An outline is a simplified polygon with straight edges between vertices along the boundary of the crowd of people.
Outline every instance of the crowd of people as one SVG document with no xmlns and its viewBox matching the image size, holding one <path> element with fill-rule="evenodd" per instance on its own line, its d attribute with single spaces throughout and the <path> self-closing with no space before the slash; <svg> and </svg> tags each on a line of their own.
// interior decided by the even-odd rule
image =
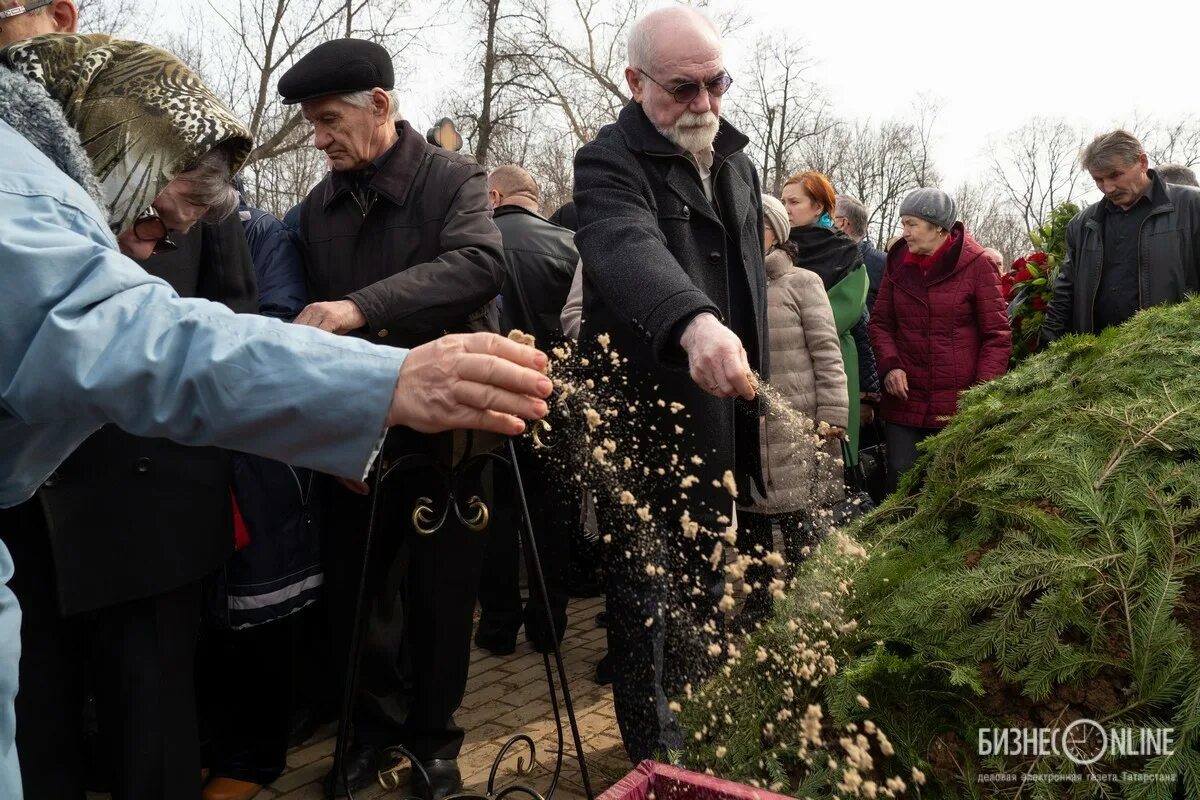
<svg viewBox="0 0 1200 800">
<path fill-rule="evenodd" d="M 280 102 L 299 106 L 330 171 L 282 220 L 249 204 L 236 175 L 253 148 L 248 130 L 179 58 L 147 44 L 77 33 L 75 0 L 20 5 L 0 0 L 0 572 L 0 796 L 79 800 L 92 788 L 122 800 L 247 800 L 284 771 L 286 750 L 339 712 L 343 687 L 353 686 L 350 748 L 324 790 L 340 797 L 373 782 L 389 747 L 402 743 L 419 761 L 412 793 L 439 800 L 460 790 L 458 709 L 465 692 L 472 642 L 500 655 L 514 652 L 520 627 L 536 651 L 550 652 L 563 638 L 576 564 L 597 565 L 610 650 L 599 678 L 611 682 L 623 742 L 632 761 L 680 752 L 684 736 L 671 701 L 711 670 L 726 638 L 752 630 L 770 615 L 777 563 L 756 558 L 744 572 L 746 592 L 727 632 L 720 541 L 747 553 L 773 552 L 776 527 L 790 569 L 825 535 L 822 512 L 843 502 L 868 448 L 884 453 L 880 501 L 919 458 L 920 443 L 949 423 L 962 392 L 1007 371 L 1012 346 L 999 260 L 962 225 L 952 196 L 933 186 L 912 191 L 899 206 L 899 236 L 882 252 L 867 238 L 867 208 L 812 170 L 788 177 L 778 198 L 763 193 L 743 135 L 720 114 L 731 81 L 717 28 L 689 6 L 654 10 L 631 27 L 624 77 L 633 101 L 576 155 L 574 201 L 548 214 L 533 176 L 517 164 L 491 169 L 431 142 L 402 117 L 390 54 L 371 42 L 349 38 L 318 44 L 280 78 Z M 1136 138 L 1120 130 L 1096 137 L 1080 158 L 1104 196 L 1073 220 L 1042 336 L 1097 332 L 1200 289 L 1200 191 L 1183 171 L 1152 168 Z M 511 474 L 485 455 L 550 411 L 546 355 L 498 336 L 517 329 L 602 364 L 610 347 L 621 354 L 621 378 L 609 387 L 621 407 L 639 407 L 637 451 L 695 453 L 684 495 L 677 474 L 645 465 L 638 510 L 588 479 L 587 458 L 549 464 L 524 436 L 516 450 L 538 552 L 531 552 Z M 520 561 L 536 557 L 546 581 L 521 598 Z M 812 420 L 821 458 L 812 457 L 790 419 Z M 356 630 L 363 638 L 358 663 L 347 659 Z"/>
</svg>

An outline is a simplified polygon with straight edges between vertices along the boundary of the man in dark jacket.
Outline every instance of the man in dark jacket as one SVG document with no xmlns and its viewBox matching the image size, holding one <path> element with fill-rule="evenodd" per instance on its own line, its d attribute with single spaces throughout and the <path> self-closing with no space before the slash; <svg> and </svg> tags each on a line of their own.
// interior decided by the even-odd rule
<svg viewBox="0 0 1200 800">
<path fill-rule="evenodd" d="M 1140 142 L 1126 131 L 1118 130 L 1096 137 L 1081 154 L 1081 162 L 1105 197 L 1082 211 L 1067 225 L 1067 255 L 1060 267 L 1042 331 L 1042 341 L 1051 342 L 1068 333 L 1096 333 L 1124 322 L 1140 310 L 1157 304 L 1181 302 L 1187 294 L 1200 291 L 1200 189 L 1169 184 L 1148 168 L 1148 158 Z"/>
<path fill-rule="evenodd" d="M 298 103 L 314 130 L 314 145 L 326 155 L 331 170 L 303 201 L 297 225 L 312 301 L 294 321 L 384 344 L 410 346 L 430 341 L 445 333 L 494 329 L 491 302 L 501 291 L 503 256 L 500 234 L 492 222 L 484 171 L 468 159 L 430 144 L 399 116 L 392 63 L 386 49 L 363 40 L 344 39 L 320 44 L 285 73 L 278 86 L 285 103 Z M 327 597 L 333 615 L 336 653 L 347 652 L 361 565 L 368 558 L 371 570 L 366 588 L 369 613 L 353 720 L 355 739 L 345 765 L 351 791 L 374 781 L 386 747 L 404 743 L 423 764 L 431 782 L 414 777 L 415 794 L 436 799 L 457 791 L 461 782 L 456 760 L 464 734 L 452 720 L 464 693 L 469 668 L 472 620 L 482 561 L 491 492 L 483 488 L 483 460 L 470 458 L 496 443 L 460 432 L 432 436 L 401 428 L 391 432 L 382 452 L 383 481 L 371 554 L 365 554 L 365 533 L 372 507 L 367 485 L 347 482 L 332 487 L 325 501 L 330 552 L 325 565 Z M 401 644 L 411 690 L 400 673 Z"/>
<path fill-rule="evenodd" d="M 886 261 L 886 255 L 874 246 L 867 236 L 868 215 L 864 204 L 855 198 L 844 195 L 837 195 L 834 215 L 834 224 L 844 233 L 858 244 L 859 250 L 868 272 L 869 286 L 866 307 L 868 314 L 872 310 L 881 283 Z"/>
<path fill-rule="evenodd" d="M 505 253 L 505 275 L 501 298 L 501 333 L 519 329 L 534 336 L 539 347 L 547 351 L 564 340 L 559 319 L 578 261 L 572 232 L 540 217 L 538 184 L 526 170 L 516 165 L 503 165 L 488 175 L 489 196 L 496 226 L 502 234 Z M 568 597 L 566 579 L 573 528 L 578 528 L 582 498 L 579 483 L 564 476 L 577 472 L 570 450 L 520 448 L 520 468 L 554 622 L 554 635 L 546 621 L 545 608 L 529 558 L 529 599 L 524 608 L 525 636 L 537 650 L 548 653 L 565 632 Z M 498 518 L 489 539 L 484 573 L 479 592 L 481 615 L 475 643 L 497 655 L 513 653 L 522 618 L 519 584 L 518 526 L 522 519 L 519 505 L 512 501 L 514 488 L 506 471 L 497 470 Z"/>
<path fill-rule="evenodd" d="M 627 523 L 607 531 L 606 566 L 610 652 L 620 654 L 614 688 L 616 712 L 627 752 L 634 761 L 683 748 L 679 724 L 668 705 L 669 698 L 702 676 L 707 657 L 724 648 L 717 604 L 724 593 L 720 537 L 730 526 L 735 493 L 748 492 L 752 479 L 761 487 L 756 390 L 751 370 L 766 372 L 766 313 L 762 215 L 759 178 L 743 150 L 748 139 L 719 117 L 721 99 L 732 80 L 723 67 L 720 38 L 710 21 L 692 8 L 672 7 L 648 14 L 631 29 L 626 79 L 634 100 L 575 157 L 575 198 L 580 224 L 575 241 L 584 262 L 582 352 L 597 368 L 596 393 L 613 397 L 603 410 L 617 417 L 597 417 L 597 443 L 614 454 L 609 464 L 601 451 L 595 458 L 614 473 L 624 493 L 613 515 Z M 618 503 L 606 486 L 597 502 Z M 630 456 L 631 467 L 620 469 L 621 456 Z M 617 377 L 602 385 L 608 371 Z"/>
</svg>

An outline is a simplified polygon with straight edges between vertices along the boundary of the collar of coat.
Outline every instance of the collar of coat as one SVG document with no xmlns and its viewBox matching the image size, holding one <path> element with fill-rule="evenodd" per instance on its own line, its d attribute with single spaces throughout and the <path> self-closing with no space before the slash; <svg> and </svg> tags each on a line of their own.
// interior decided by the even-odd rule
<svg viewBox="0 0 1200 800">
<path fill-rule="evenodd" d="M 640 104 L 630 100 L 620 113 L 617 124 L 631 150 L 651 155 L 670 156 L 676 155 L 683 156 L 677 147 L 658 131 L 646 115 Z M 714 173 L 726 159 L 742 151 L 748 144 L 748 138 L 723 118 L 720 118 L 718 132 L 713 144 L 714 157 L 712 169 Z"/>
<path fill-rule="evenodd" d="M 523 215 L 535 218 L 539 220 L 548 221 L 536 212 L 530 210 L 515 204 L 503 204 L 493 209 L 493 218 L 497 218 L 510 215 Z"/>
<path fill-rule="evenodd" d="M 1151 213 L 1172 209 L 1165 182 L 1152 168 L 1148 173 L 1151 180 L 1151 184 L 1143 195 L 1134 205 L 1141 202 L 1143 198 L 1148 199 Z M 1096 210 L 1093 219 L 1102 224 L 1108 214 L 1113 212 L 1115 206 L 1103 197 L 1096 205 Z"/>
<path fill-rule="evenodd" d="M 973 238 L 968 235 L 962 222 L 956 222 L 951 229 L 953 244 L 937 264 L 924 273 L 918 268 L 907 266 L 903 263 L 907 250 L 907 243 L 902 239 L 895 244 L 888 253 L 887 269 L 894 284 L 909 293 L 924 297 L 929 287 L 944 281 L 960 271 L 968 268 L 978 259 L 983 257 L 983 249 Z"/>
<path fill-rule="evenodd" d="M 796 268 L 789 253 L 783 247 L 775 246 L 765 254 L 764 262 L 768 279 L 773 280 L 778 278 Z"/>
<path fill-rule="evenodd" d="M 398 207 L 405 204 L 414 179 L 426 153 L 431 146 L 405 119 L 396 124 L 398 139 L 386 153 L 366 186 Z M 331 190 L 326 196 L 322 205 L 326 209 L 355 190 L 356 182 L 352 172 L 334 170 L 331 174 Z"/>
</svg>

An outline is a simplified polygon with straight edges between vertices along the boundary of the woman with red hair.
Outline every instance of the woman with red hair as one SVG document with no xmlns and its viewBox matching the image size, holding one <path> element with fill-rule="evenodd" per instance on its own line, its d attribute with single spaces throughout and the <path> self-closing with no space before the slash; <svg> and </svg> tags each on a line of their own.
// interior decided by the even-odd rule
<svg viewBox="0 0 1200 800">
<path fill-rule="evenodd" d="M 869 278 L 857 244 L 834 226 L 832 216 L 836 202 L 836 193 L 829 179 L 820 172 L 808 171 L 791 176 L 785 183 L 781 198 L 792 226 L 788 240 L 794 247 L 794 260 L 797 266 L 812 271 L 821 277 L 832 308 L 841 346 L 848 387 L 849 417 L 847 432 L 850 458 L 856 465 L 858 456 L 861 399 L 864 394 L 877 395 L 879 388 L 867 331 L 868 316 L 865 310 Z"/>
<path fill-rule="evenodd" d="M 833 228 L 832 214 L 836 204 L 836 195 L 833 185 L 824 174 L 814 171 L 807 171 L 792 176 L 786 181 L 781 197 L 793 229 L 806 227 L 814 225 L 829 229 Z"/>
</svg>

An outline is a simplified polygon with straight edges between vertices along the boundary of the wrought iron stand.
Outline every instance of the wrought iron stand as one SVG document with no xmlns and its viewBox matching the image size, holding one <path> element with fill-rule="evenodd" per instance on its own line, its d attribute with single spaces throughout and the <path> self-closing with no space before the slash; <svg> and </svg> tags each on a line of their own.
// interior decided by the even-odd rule
<svg viewBox="0 0 1200 800">
<path fill-rule="evenodd" d="M 355 616 L 350 645 L 347 674 L 338 726 L 332 774 L 346 787 L 345 758 L 363 640 L 365 592 L 380 487 L 384 479 L 393 472 L 421 468 L 438 470 L 446 489 L 445 507 L 440 515 L 434 515 L 435 500 L 421 497 L 412 517 L 414 528 L 423 535 L 434 535 L 452 512 L 462 524 L 474 530 L 483 530 L 488 524 L 489 512 L 481 499 L 474 495 L 466 502 L 472 517 L 465 517 L 457 499 L 456 485 L 459 477 L 485 459 L 512 470 L 523 519 L 523 531 L 528 543 L 532 576 L 540 592 L 548 631 L 554 631 L 555 627 L 521 473 L 514 440 L 509 438 L 506 443 L 507 457 L 495 451 L 475 456 L 448 470 L 439 468 L 428 456 L 421 454 L 407 456 L 390 465 L 387 470 L 375 469 L 370 513 L 355 608 Z M 557 754 L 549 786 L 544 795 L 520 780 L 496 788 L 496 779 L 500 766 L 513 748 L 522 745 L 528 748 L 529 767 L 518 757 L 517 772 L 519 776 L 527 775 L 536 764 L 537 755 L 534 741 L 527 734 L 515 734 L 502 746 L 493 762 L 484 794 L 466 792 L 453 795 L 453 800 L 500 800 L 511 795 L 523 795 L 534 800 L 551 800 L 558 786 L 564 762 L 564 727 L 558 696 L 560 690 L 587 800 L 594 797 L 558 640 L 554 635 L 552 670 L 550 654 L 543 654 L 545 674 L 557 731 Z M 385 789 L 393 790 L 399 787 L 398 773 L 404 761 L 428 783 L 428 777 L 421 763 L 403 746 L 395 746 L 385 752 L 398 763 L 379 776 Z M 535 427 L 535 447 L 546 447 L 539 438 Z M 522 546 L 521 531 L 518 527 L 518 547 Z M 347 797 L 354 797 L 347 787 Z"/>
</svg>

